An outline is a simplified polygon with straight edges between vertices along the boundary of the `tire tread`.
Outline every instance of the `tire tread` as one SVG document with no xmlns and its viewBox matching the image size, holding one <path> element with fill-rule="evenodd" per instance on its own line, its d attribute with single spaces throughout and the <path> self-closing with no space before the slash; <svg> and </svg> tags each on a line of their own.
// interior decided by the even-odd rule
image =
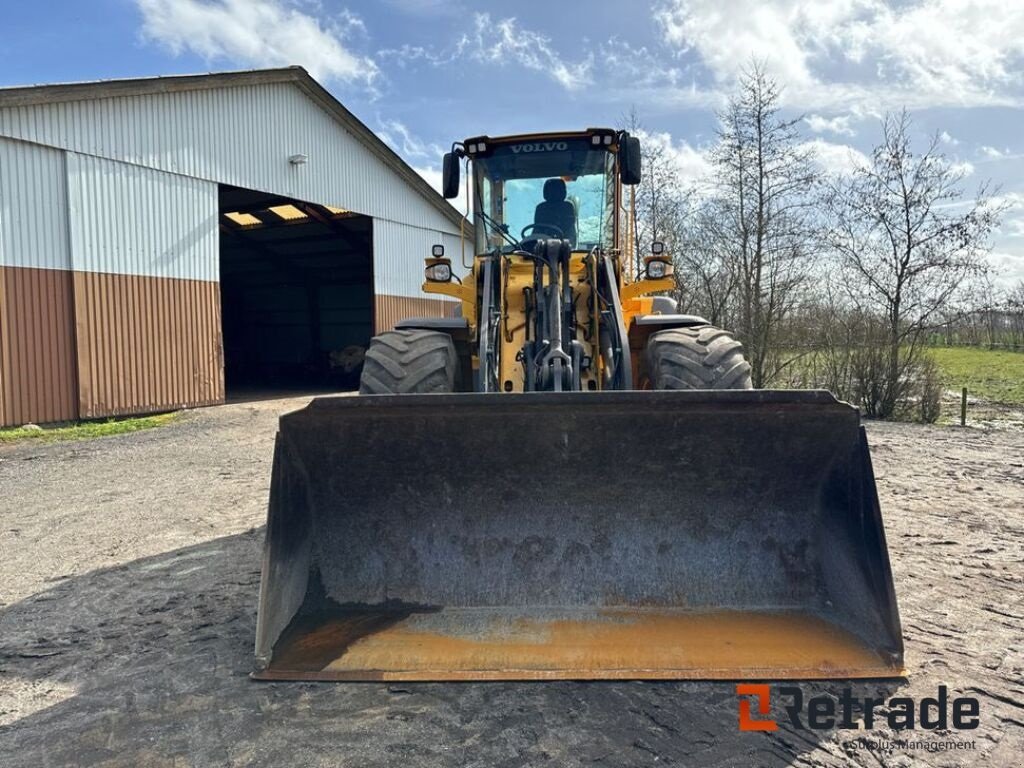
<svg viewBox="0 0 1024 768">
<path fill-rule="evenodd" d="M 448 393 L 455 391 L 459 363 L 453 341 L 448 334 L 435 331 L 412 329 L 401 329 L 382 333 L 374 337 L 366 354 L 359 390 L 361 394 L 403 394 Z"/>
<path fill-rule="evenodd" d="M 648 341 L 644 357 L 645 375 L 652 388 L 660 390 L 691 389 L 751 389 L 750 366 L 744 358 L 742 344 L 726 331 L 710 325 L 662 330 L 653 334 Z"/>
</svg>

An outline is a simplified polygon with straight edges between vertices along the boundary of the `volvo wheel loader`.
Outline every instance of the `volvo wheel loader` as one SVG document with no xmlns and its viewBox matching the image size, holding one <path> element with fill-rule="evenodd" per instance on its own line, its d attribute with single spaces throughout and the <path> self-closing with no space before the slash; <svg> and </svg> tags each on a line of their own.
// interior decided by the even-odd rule
<svg viewBox="0 0 1024 768">
<path fill-rule="evenodd" d="M 657 243 L 643 261 L 633 259 L 624 187 L 640 183 L 639 139 L 615 130 L 591 129 L 579 132 L 468 139 L 444 157 L 444 195 L 458 196 L 463 162 L 470 170 L 474 243 L 465 275 L 457 278 L 450 254 L 437 245 L 425 261 L 425 292 L 454 300 L 453 317 L 408 319 L 374 338 L 367 352 L 358 397 L 316 398 L 307 408 L 281 417 L 275 451 L 257 630 L 257 679 L 345 680 L 758 679 L 894 677 L 902 675 L 903 647 L 890 567 L 868 448 L 857 410 L 822 391 L 753 391 L 740 342 L 699 317 L 679 313 L 663 293 L 673 288 L 672 259 Z"/>
</svg>

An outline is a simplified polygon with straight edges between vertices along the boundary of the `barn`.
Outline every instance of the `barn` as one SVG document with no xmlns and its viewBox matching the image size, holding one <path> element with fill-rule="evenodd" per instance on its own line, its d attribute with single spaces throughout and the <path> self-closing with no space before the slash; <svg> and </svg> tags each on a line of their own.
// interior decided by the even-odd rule
<svg viewBox="0 0 1024 768">
<path fill-rule="evenodd" d="M 410 167 L 302 68 L 292 68 L 0 89 L 0 425 L 65 421 L 200 406 L 287 388 L 340 388 L 352 385 L 351 364 L 370 337 L 408 315 L 446 315 L 452 305 L 421 293 L 422 261 L 436 242 L 458 255 L 464 242 L 461 216 Z"/>
</svg>

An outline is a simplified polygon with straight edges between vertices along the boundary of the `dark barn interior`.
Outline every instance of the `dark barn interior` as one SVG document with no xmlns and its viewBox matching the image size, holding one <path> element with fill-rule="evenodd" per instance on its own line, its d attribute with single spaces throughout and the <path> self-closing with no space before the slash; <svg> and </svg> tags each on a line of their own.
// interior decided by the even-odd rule
<svg viewBox="0 0 1024 768">
<path fill-rule="evenodd" d="M 220 186 L 220 269 L 225 379 L 229 400 L 293 390 L 327 391 L 357 388 L 363 352 L 368 345 L 373 329 L 372 218 L 335 208 L 224 185 Z"/>
</svg>

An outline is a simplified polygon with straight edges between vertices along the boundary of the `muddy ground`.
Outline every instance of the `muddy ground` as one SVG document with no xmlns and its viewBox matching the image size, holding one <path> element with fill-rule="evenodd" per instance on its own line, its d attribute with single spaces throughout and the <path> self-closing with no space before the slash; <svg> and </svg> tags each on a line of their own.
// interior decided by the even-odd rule
<svg viewBox="0 0 1024 768">
<path fill-rule="evenodd" d="M 251 765 L 351 766 L 686 765 L 706 766 L 845 765 L 884 766 L 1020 766 L 1024 760 L 1024 429 L 870 424 L 869 430 L 905 631 L 908 681 L 855 684 L 855 696 L 934 695 L 938 684 L 981 700 L 978 730 L 923 735 L 929 745 L 973 740 L 974 750 L 943 752 L 858 743 L 866 735 L 877 741 L 895 736 L 883 727 L 869 732 L 796 730 L 784 724 L 775 733 L 739 733 L 734 685 L 725 683 L 333 684 L 257 683 L 249 681 L 262 533 L 276 415 L 302 404 L 296 398 L 191 411 L 167 428 L 86 442 L 0 446 L 0 766 L 206 766 Z M 840 684 L 805 685 L 806 692 L 839 692 Z"/>
</svg>

